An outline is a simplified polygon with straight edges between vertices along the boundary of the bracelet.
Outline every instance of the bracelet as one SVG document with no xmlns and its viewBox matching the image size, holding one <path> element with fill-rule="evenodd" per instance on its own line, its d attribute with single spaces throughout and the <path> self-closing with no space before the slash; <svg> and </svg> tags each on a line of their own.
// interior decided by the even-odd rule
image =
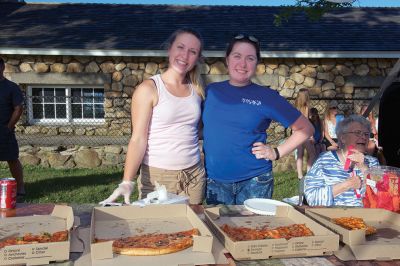
<svg viewBox="0 0 400 266">
<path fill-rule="evenodd" d="M 280 154 L 278 149 L 277 148 L 276 146 L 274 149 L 273 147 L 276 156 L 275 161 L 279 159 L 280 158 Z"/>
</svg>

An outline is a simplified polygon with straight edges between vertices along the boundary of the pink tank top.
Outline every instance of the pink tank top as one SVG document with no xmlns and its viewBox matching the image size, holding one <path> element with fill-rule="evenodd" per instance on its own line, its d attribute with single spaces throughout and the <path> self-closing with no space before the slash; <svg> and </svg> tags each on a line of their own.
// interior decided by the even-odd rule
<svg viewBox="0 0 400 266">
<path fill-rule="evenodd" d="M 158 104 L 153 108 L 153 112 L 149 127 L 147 151 L 144 156 L 143 163 L 150 166 L 170 170 L 179 170 L 187 168 L 197 164 L 200 160 L 200 153 L 198 141 L 198 125 L 201 114 L 201 98 L 194 90 L 192 85 L 190 85 L 191 93 L 188 97 L 177 97 L 173 95 L 168 91 L 159 74 L 150 78 L 155 82 L 158 93 Z"/>
</svg>

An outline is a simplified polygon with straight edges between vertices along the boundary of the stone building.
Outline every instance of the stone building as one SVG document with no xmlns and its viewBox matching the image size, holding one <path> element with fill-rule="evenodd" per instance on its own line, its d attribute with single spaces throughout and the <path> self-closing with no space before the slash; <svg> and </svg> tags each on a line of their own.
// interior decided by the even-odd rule
<svg viewBox="0 0 400 266">
<path fill-rule="evenodd" d="M 278 90 L 281 95 L 290 99 L 294 98 L 300 88 L 308 88 L 322 115 L 327 99 L 338 99 L 341 106 L 357 112 L 361 102 L 371 99 L 400 56 L 400 8 L 358 8 L 340 9 L 327 13 L 318 21 L 310 21 L 304 14 L 296 14 L 279 28 L 273 24 L 274 15 L 279 13 L 281 7 L 228 6 L 117 5 L 105 4 L 49 4 L 1 3 L 0 14 L 3 19 L 0 25 L 0 55 L 6 62 L 5 76 L 19 84 L 25 95 L 26 103 L 24 115 L 18 125 L 17 132 L 21 147 L 21 160 L 26 164 L 65 168 L 123 164 L 128 140 L 131 132 L 130 113 L 130 96 L 142 80 L 167 69 L 166 52 L 162 45 L 173 30 L 182 27 L 191 27 L 200 31 L 205 41 L 202 73 L 206 83 L 228 78 L 224 55 L 226 44 L 233 35 L 239 32 L 257 36 L 261 42 L 262 59 L 257 68 L 257 75 L 253 81 Z M 269 133 L 274 141 L 279 141 L 284 137 L 285 129 L 276 124 Z M 292 161 L 282 160 L 276 170 L 292 169 Z"/>
</svg>

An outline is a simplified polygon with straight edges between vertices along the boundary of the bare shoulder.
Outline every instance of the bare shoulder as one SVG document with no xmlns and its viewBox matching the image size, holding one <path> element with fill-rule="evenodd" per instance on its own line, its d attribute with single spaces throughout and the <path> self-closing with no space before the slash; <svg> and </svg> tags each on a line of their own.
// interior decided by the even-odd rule
<svg viewBox="0 0 400 266">
<path fill-rule="evenodd" d="M 157 93 L 157 89 L 155 84 L 153 80 L 149 79 L 146 79 L 148 80 L 144 80 L 135 90 L 135 93 L 146 94 L 155 94 Z"/>
<path fill-rule="evenodd" d="M 132 98 L 135 102 L 135 100 L 139 100 L 139 102 L 146 101 L 152 101 L 154 106 L 154 104 L 158 102 L 158 95 L 156 86 L 153 80 L 149 79 L 150 80 L 144 80 L 135 90 L 132 96 Z"/>
</svg>

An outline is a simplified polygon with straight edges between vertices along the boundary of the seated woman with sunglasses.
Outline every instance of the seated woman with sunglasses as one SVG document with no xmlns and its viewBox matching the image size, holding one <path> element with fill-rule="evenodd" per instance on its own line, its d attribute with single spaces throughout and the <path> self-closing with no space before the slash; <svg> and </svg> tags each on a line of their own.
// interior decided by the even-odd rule
<svg viewBox="0 0 400 266">
<path fill-rule="evenodd" d="M 260 59 L 260 44 L 254 36 L 239 34 L 231 40 L 226 51 L 226 61 L 229 73 L 229 80 L 210 84 L 206 89 L 206 97 L 203 113 L 203 122 L 204 148 L 207 176 L 206 200 L 208 204 L 242 204 L 247 198 L 271 198 L 273 190 L 272 161 L 277 160 L 291 152 L 313 134 L 313 127 L 307 118 L 276 92 L 275 90 L 252 83 L 251 79 L 255 73 L 257 64 Z M 285 127 L 291 127 L 294 133 L 285 142 L 274 148 L 266 143 L 267 136 L 266 132 L 272 120 L 280 122 Z"/>
<path fill-rule="evenodd" d="M 312 206 L 362 206 L 362 201 L 361 197 L 366 187 L 362 185 L 365 172 L 369 167 L 379 165 L 378 160 L 373 156 L 365 155 L 369 139 L 370 129 L 370 122 L 365 118 L 358 115 L 351 115 L 340 122 L 339 122 L 336 129 L 336 133 L 338 138 L 339 149 L 325 152 L 321 154 L 305 177 L 304 192 L 308 204 Z M 351 163 L 349 169 L 345 170 L 346 159 L 349 159 Z M 352 154 L 348 155 L 349 148 L 351 147 Z"/>
</svg>

